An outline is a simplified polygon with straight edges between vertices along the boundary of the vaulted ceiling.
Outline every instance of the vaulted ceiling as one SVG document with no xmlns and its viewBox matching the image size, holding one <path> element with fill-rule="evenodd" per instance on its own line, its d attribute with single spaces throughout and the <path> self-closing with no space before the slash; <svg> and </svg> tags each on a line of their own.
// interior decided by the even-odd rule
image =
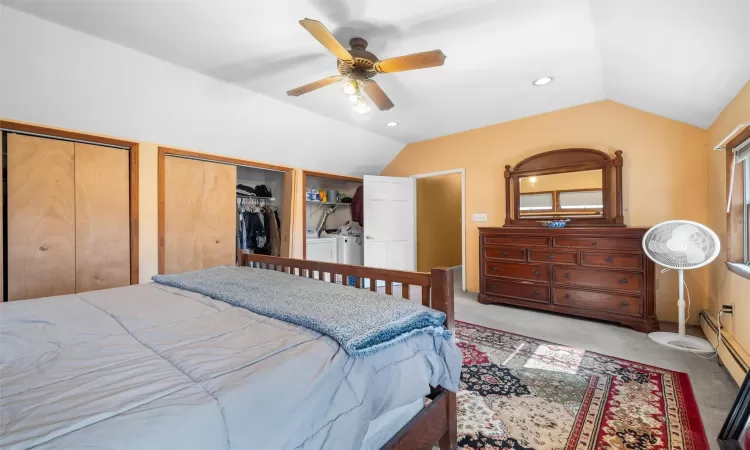
<svg viewBox="0 0 750 450">
<path fill-rule="evenodd" d="M 141 2 L 70 0 L 44 1 L 3 0 L 10 6 L 202 73 L 405 143 L 418 141 L 602 99 L 608 99 L 705 128 L 750 78 L 750 0 L 300 0 L 244 1 L 210 0 Z M 389 111 L 355 115 L 339 87 L 331 85 L 300 97 L 287 97 L 287 90 L 336 73 L 336 60 L 296 22 L 305 17 L 321 20 L 347 48 L 351 36 L 369 40 L 368 50 L 383 58 L 440 48 L 448 57 L 443 67 L 377 76 L 377 81 L 396 106 Z M 532 81 L 543 76 L 554 76 L 554 83 L 541 87 L 532 86 Z M 400 123 L 398 127 L 385 127 L 390 120 Z"/>
</svg>

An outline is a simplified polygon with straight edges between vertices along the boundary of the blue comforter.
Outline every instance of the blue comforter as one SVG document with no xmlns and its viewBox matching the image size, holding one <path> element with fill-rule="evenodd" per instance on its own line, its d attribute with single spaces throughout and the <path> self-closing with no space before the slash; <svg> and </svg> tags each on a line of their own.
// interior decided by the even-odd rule
<svg viewBox="0 0 750 450">
<path fill-rule="evenodd" d="M 306 327 L 334 338 L 353 358 L 367 356 L 417 335 L 429 334 L 449 340 L 452 333 L 442 326 L 445 319 L 445 313 L 425 307 L 414 301 L 408 301 L 388 295 L 263 269 L 244 267 L 224 266 L 170 275 L 157 275 L 152 278 L 155 282 L 202 294 L 248 310 L 252 312 Z"/>
</svg>

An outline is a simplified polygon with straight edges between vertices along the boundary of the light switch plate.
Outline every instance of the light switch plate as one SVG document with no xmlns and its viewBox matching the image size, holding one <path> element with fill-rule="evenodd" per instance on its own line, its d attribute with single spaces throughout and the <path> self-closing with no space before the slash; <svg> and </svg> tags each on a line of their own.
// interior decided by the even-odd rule
<svg viewBox="0 0 750 450">
<path fill-rule="evenodd" d="M 475 222 L 486 222 L 488 219 L 488 217 L 486 213 L 476 213 L 472 215 L 472 220 Z"/>
</svg>

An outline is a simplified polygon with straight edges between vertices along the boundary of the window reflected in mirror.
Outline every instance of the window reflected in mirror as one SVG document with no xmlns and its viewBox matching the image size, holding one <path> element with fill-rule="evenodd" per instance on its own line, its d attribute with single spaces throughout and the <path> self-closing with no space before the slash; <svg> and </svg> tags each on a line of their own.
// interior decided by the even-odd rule
<svg viewBox="0 0 750 450">
<path fill-rule="evenodd" d="M 604 217 L 604 203 L 602 186 L 603 180 L 603 170 L 595 170 L 572 172 L 524 177 L 519 178 L 519 208 L 521 217 L 545 219 L 556 218 L 583 217 Z"/>
</svg>

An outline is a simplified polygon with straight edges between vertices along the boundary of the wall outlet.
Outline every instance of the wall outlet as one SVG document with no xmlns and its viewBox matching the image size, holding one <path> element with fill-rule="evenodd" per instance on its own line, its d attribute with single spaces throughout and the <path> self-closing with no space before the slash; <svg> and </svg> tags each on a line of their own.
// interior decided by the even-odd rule
<svg viewBox="0 0 750 450">
<path fill-rule="evenodd" d="M 473 222 L 487 222 L 488 218 L 487 214 L 485 213 L 476 213 L 472 215 L 472 218 Z"/>
</svg>

